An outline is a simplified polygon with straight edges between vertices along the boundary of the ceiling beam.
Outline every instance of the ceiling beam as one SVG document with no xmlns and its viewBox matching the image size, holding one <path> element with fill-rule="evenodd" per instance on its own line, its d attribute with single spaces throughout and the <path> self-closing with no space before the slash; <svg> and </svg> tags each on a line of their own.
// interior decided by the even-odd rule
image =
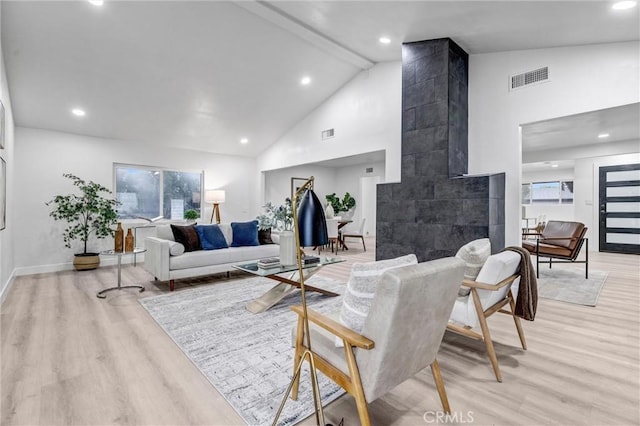
<svg viewBox="0 0 640 426">
<path fill-rule="evenodd" d="M 375 63 L 340 44 L 323 34 L 313 29 L 279 9 L 265 1 L 254 1 L 237 1 L 233 3 L 238 6 L 262 18 L 304 40 L 316 47 L 337 58 L 364 70 L 374 67 Z"/>
</svg>

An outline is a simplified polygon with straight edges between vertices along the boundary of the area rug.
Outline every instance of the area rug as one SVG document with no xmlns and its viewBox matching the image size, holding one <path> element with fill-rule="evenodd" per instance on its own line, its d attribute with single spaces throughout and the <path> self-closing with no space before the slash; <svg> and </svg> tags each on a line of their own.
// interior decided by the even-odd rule
<svg viewBox="0 0 640 426">
<path fill-rule="evenodd" d="M 540 272 L 540 278 L 538 278 L 538 295 L 544 298 L 588 306 L 595 306 L 606 279 L 608 272 L 595 270 L 589 270 L 589 279 L 585 279 L 585 273 L 584 268 L 579 269 L 560 266 L 550 269 L 541 267 Z"/>
<path fill-rule="evenodd" d="M 296 291 L 264 313 L 252 314 L 245 309 L 246 304 L 264 293 L 277 283 L 271 279 L 257 277 L 223 282 L 152 297 L 140 299 L 141 304 L 202 373 L 225 398 L 249 425 L 268 425 L 272 422 L 292 376 L 293 366 L 292 329 L 297 320 L 297 315 L 290 311 L 289 306 L 301 303 L 300 293 Z M 313 414 L 313 403 L 307 362 L 301 378 L 298 401 L 288 399 L 278 424 L 287 425 L 294 424 Z M 343 297 L 329 297 L 316 293 L 307 292 L 308 305 L 319 312 L 331 312 L 339 309 Z M 320 373 L 319 381 L 324 406 L 344 393 L 342 389 Z M 339 293 L 343 292 L 345 285 L 323 277 L 315 276 L 308 280 L 308 284 Z"/>
</svg>

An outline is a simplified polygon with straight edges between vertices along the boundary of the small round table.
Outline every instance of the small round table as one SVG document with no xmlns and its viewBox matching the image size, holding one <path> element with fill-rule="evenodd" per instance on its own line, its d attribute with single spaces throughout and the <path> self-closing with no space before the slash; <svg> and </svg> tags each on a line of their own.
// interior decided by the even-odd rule
<svg viewBox="0 0 640 426">
<path fill-rule="evenodd" d="M 140 289 L 139 292 L 143 292 L 145 289 L 142 285 L 137 285 L 121 286 L 121 262 L 122 256 L 127 255 L 136 255 L 147 251 L 143 248 L 134 248 L 134 251 L 124 252 L 117 252 L 114 250 L 108 250 L 100 252 L 100 255 L 111 256 L 117 256 L 118 262 L 118 277 L 117 286 L 115 287 L 105 289 L 97 293 L 97 298 L 106 298 L 105 293 L 112 290 L 119 290 L 129 288 L 136 288 Z"/>
</svg>

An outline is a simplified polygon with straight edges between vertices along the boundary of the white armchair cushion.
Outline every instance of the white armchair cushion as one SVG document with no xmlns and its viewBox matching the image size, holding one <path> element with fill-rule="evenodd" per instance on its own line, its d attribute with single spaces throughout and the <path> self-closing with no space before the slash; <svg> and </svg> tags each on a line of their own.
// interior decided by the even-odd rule
<svg viewBox="0 0 640 426">
<path fill-rule="evenodd" d="M 461 247 L 456 254 L 455 257 L 462 260 L 466 263 L 464 278 L 470 280 L 475 281 L 483 266 L 486 261 L 491 254 L 491 247 L 490 240 L 487 238 L 473 240 Z M 470 289 L 462 285 L 458 293 L 459 296 L 465 296 L 470 293 Z"/>
<path fill-rule="evenodd" d="M 487 284 L 496 284 L 517 272 L 520 264 L 520 255 L 512 251 L 503 251 L 489 257 L 482 268 L 475 281 Z M 474 327 L 477 325 L 478 318 L 471 295 L 457 298 L 450 318 L 453 322 L 467 326 Z M 512 285 L 507 285 L 496 291 L 479 289 L 478 293 L 483 310 L 485 310 L 504 298 Z"/>
<path fill-rule="evenodd" d="M 393 259 L 389 259 L 375 262 L 363 263 L 356 263 L 353 265 L 350 277 L 344 297 L 339 319 L 342 324 L 359 333 L 362 332 L 377 286 L 383 273 L 388 270 L 394 268 L 418 263 L 415 255 L 411 254 Z M 342 339 L 336 339 L 336 346 L 343 346 Z"/>
</svg>

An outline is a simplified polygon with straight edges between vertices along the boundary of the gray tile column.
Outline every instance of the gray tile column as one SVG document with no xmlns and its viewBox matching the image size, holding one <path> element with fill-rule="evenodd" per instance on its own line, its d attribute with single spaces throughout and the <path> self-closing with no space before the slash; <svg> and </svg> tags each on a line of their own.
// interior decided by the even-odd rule
<svg viewBox="0 0 640 426">
<path fill-rule="evenodd" d="M 468 169 L 468 55 L 452 40 L 447 38 L 403 44 L 402 93 L 402 163 L 400 183 L 377 185 L 376 259 L 380 260 L 415 252 L 420 262 L 453 255 L 460 246 L 474 239 L 489 237 L 492 243 L 492 251 L 496 252 L 504 247 L 504 174 L 485 176 L 464 176 Z"/>
</svg>

